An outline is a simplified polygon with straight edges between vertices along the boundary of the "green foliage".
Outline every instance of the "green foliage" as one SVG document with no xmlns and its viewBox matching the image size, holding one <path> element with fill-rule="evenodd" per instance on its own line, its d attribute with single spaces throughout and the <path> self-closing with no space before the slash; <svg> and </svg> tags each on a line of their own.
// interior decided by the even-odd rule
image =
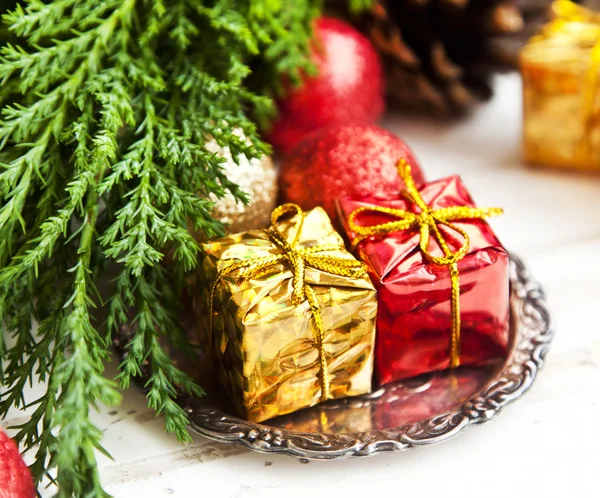
<svg viewBox="0 0 600 498">
<path fill-rule="evenodd" d="M 356 13 L 370 8 L 375 4 L 375 0 L 348 0 L 349 11 Z"/>
<path fill-rule="evenodd" d="M 101 450 L 101 432 L 89 421 L 90 406 L 119 404 L 119 388 L 126 388 L 146 364 L 151 372 L 147 387 L 149 405 L 164 415 L 167 430 L 188 441 L 186 413 L 173 401 L 177 390 L 202 395 L 201 388 L 173 365 L 161 345 L 161 334 L 174 343 L 186 340 L 177 319 L 185 275 L 195 267 L 200 246 L 188 232 L 188 222 L 208 235 L 220 234 L 221 226 L 210 214 L 209 192 L 221 195 L 228 191 L 243 200 L 244 194 L 222 173 L 221 159 L 204 148 L 210 136 L 237 155 L 259 156 L 269 150 L 258 137 L 255 121 L 267 119 L 272 111 L 271 92 L 277 81 L 271 76 L 285 73 L 298 82 L 301 72 L 310 69 L 306 54 L 311 19 L 318 13 L 320 0 L 58 0 L 52 1 L 28 0 L 4 15 L 0 56 L 0 316 L 8 341 L 0 335 L 1 417 L 13 406 L 24 407 L 23 389 L 31 380 L 45 381 L 46 393 L 29 403 L 32 418 L 19 428 L 17 438 L 35 455 L 32 467 L 37 483 L 45 476 L 55 480 L 61 497 L 107 497 L 100 484 L 94 451 Z M 102 375 L 114 332 L 123 324 L 133 324 L 136 330 L 115 382 Z M 110 264 L 118 268 L 113 291 L 103 303 L 95 285 Z M 246 82 L 251 68 L 270 76 L 251 90 Z M 109 310 L 105 333 L 96 323 L 97 305 Z M 168 272 L 161 262 L 167 249 L 174 257 Z M 241 139 L 233 130 L 241 128 L 248 140 Z"/>
</svg>

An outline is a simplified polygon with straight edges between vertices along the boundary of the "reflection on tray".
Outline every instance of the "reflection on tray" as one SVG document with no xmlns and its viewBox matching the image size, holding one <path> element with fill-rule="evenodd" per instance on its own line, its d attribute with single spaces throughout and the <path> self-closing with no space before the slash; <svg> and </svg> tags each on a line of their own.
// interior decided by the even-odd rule
<svg viewBox="0 0 600 498">
<path fill-rule="evenodd" d="M 414 423 L 436 415 L 442 414 L 463 403 L 483 388 L 501 366 L 499 362 L 477 367 L 461 367 L 453 372 L 449 371 L 426 375 L 388 385 L 372 394 L 341 400 L 334 400 L 318 406 L 274 419 L 266 424 L 299 432 L 338 433 L 352 433 L 388 429 Z"/>
</svg>

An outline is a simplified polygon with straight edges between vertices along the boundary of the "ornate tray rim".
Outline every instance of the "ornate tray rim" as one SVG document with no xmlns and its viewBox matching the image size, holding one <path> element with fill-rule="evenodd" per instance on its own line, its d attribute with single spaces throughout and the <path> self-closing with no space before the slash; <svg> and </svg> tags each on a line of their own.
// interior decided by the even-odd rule
<svg viewBox="0 0 600 498">
<path fill-rule="evenodd" d="M 500 370 L 480 392 L 453 410 L 418 422 L 390 429 L 368 432 L 343 434 L 321 433 L 302 433 L 247 421 L 206 406 L 189 397 L 180 398 L 179 402 L 189 415 L 192 429 L 199 434 L 216 441 L 243 445 L 252 450 L 263 453 L 277 453 L 305 459 L 322 460 L 371 456 L 380 453 L 405 450 L 442 441 L 461 433 L 470 426 L 487 422 L 497 416 L 505 406 L 523 396 L 530 388 L 543 365 L 554 333 L 553 321 L 540 286 L 531 276 L 521 260 L 511 255 L 511 302 L 515 326 L 519 327 L 512 352 Z M 530 332 L 526 335 L 520 331 L 523 327 Z"/>
</svg>

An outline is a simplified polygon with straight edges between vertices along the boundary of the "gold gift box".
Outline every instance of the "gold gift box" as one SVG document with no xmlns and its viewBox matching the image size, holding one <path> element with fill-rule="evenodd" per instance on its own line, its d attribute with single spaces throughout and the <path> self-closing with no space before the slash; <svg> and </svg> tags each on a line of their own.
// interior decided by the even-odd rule
<svg viewBox="0 0 600 498">
<path fill-rule="evenodd" d="M 544 27 L 540 34 L 532 38 L 522 50 L 520 56 L 520 67 L 523 81 L 524 131 L 524 154 L 526 162 L 537 165 L 591 169 L 600 168 L 600 103 L 598 87 L 598 74 L 600 67 L 600 19 L 595 13 L 565 0 L 559 0 L 553 4 L 554 19 Z"/>
<path fill-rule="evenodd" d="M 206 346 L 212 355 L 222 383 L 238 414 L 249 420 L 257 422 L 315 405 L 324 399 L 323 392 L 329 400 L 371 392 L 377 302 L 375 289 L 365 272 L 362 276 L 346 276 L 333 274 L 306 264 L 303 273 L 304 281 L 316 298 L 322 319 L 324 335 L 321 343 L 318 339 L 309 300 L 293 304 L 295 275 L 289 261 L 283 260 L 264 274 L 246 278 L 226 273 L 232 262 L 262 261 L 281 254 L 281 248 L 274 244 L 267 230 L 256 230 L 233 235 L 204 244 L 205 257 L 201 266 L 199 279 L 203 289 L 199 328 Z M 293 249 L 317 248 L 319 257 L 339 258 L 363 268 L 344 248 L 342 238 L 333 228 L 324 210 L 317 208 L 273 225 Z M 328 389 L 324 389 L 321 363 L 322 355 L 326 362 Z M 215 290 L 212 305 L 207 288 Z"/>
</svg>

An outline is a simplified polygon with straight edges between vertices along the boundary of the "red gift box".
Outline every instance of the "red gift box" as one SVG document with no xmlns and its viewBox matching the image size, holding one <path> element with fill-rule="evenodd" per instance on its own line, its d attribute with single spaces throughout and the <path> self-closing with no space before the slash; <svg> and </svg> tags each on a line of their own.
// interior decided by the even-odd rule
<svg viewBox="0 0 600 498">
<path fill-rule="evenodd" d="M 445 208 L 461 207 L 475 212 L 475 204 L 459 177 L 454 176 L 423 185 L 417 189 L 422 201 L 415 201 L 413 196 L 403 193 L 393 196 L 338 200 L 338 210 L 349 240 L 356 245 L 357 256 L 367 263 L 371 277 L 378 291 L 378 311 L 375 368 L 378 383 L 382 384 L 448 368 L 454 355 L 454 364 L 479 364 L 506 355 L 508 347 L 509 303 L 509 256 L 487 223 L 481 219 L 438 220 L 427 228 L 428 232 L 438 231 L 447 246 L 446 252 L 432 233 L 427 246 L 427 255 L 421 248 L 421 227 L 418 223 L 424 210 L 417 205 L 425 203 L 432 222 L 436 212 L 443 213 Z M 460 251 L 462 247 L 467 249 L 457 261 L 458 277 L 456 281 L 460 285 L 459 316 L 458 350 L 452 347 L 453 324 L 452 295 L 452 279 L 449 266 L 431 261 Z M 368 227 L 388 227 L 400 218 L 373 209 L 403 210 L 417 220 L 413 226 L 364 238 L 351 230 L 350 215 L 362 207 L 353 220 L 356 232 Z"/>
</svg>

